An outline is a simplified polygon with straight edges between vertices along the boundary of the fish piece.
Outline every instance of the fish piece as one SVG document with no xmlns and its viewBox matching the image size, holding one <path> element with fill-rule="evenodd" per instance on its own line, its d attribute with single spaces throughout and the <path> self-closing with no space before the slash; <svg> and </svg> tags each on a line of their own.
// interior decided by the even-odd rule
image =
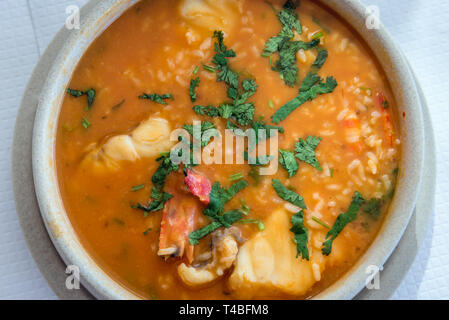
<svg viewBox="0 0 449 320">
<path fill-rule="evenodd" d="M 210 199 L 209 195 L 211 191 L 211 183 L 209 179 L 191 169 L 186 168 L 186 175 L 184 181 L 187 187 L 191 193 L 199 198 L 202 203 L 209 204 Z"/>
<path fill-rule="evenodd" d="M 195 26 L 203 28 L 209 31 L 222 30 L 229 33 L 234 26 L 238 15 L 236 14 L 242 10 L 242 1 L 236 0 L 185 0 L 181 2 L 179 9 L 182 17 Z"/>
<path fill-rule="evenodd" d="M 317 280 L 317 270 L 321 273 L 324 269 L 324 259 L 320 251 L 316 250 L 310 256 L 310 261 L 297 257 L 296 246 L 292 240 L 293 234 L 289 231 L 291 214 L 282 208 L 274 211 L 265 222 L 265 229 L 257 234 L 242 245 L 237 256 L 234 269 L 229 279 L 229 287 L 235 296 L 245 299 L 273 296 L 287 294 L 296 296 L 305 294 Z"/>
<path fill-rule="evenodd" d="M 183 257 L 184 253 L 190 264 L 193 260 L 194 246 L 189 244 L 189 234 L 195 230 L 198 218 L 199 209 L 195 200 L 184 197 L 174 197 L 165 203 L 162 216 L 158 255 L 166 258 L 173 257 Z"/>
<path fill-rule="evenodd" d="M 228 229 L 220 230 L 215 231 L 212 235 L 212 258 L 210 262 L 206 264 L 192 265 L 186 265 L 185 263 L 181 263 L 178 267 L 178 274 L 182 281 L 189 286 L 195 287 L 199 286 L 203 286 L 212 282 L 224 275 L 225 271 L 233 265 L 238 252 L 238 239 L 240 239 L 239 232 L 237 228 L 232 227 Z"/>
<path fill-rule="evenodd" d="M 87 153 L 82 162 L 83 168 L 90 168 L 97 172 L 102 172 L 120 169 L 122 161 L 135 161 L 142 158 L 156 157 L 163 152 L 169 151 L 174 142 L 170 142 L 170 135 L 171 129 L 167 120 L 160 118 L 149 118 L 141 123 L 130 133 L 111 137 L 104 144 L 93 144 L 88 147 Z"/>
</svg>

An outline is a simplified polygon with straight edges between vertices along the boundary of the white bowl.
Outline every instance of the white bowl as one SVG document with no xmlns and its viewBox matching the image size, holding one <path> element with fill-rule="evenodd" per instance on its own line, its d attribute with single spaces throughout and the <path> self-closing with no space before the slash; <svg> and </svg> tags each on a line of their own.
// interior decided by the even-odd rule
<svg viewBox="0 0 449 320">
<path fill-rule="evenodd" d="M 66 264 L 80 266 L 82 284 L 96 297 L 102 299 L 136 299 L 140 298 L 117 282 L 101 269 L 81 244 L 64 209 L 58 184 L 55 157 L 55 143 L 58 117 L 67 85 L 78 62 L 91 43 L 114 21 L 138 0 L 101 0 L 93 9 L 82 13 L 81 30 L 71 32 L 54 62 L 41 94 L 35 120 L 33 135 L 32 152 L 33 172 L 36 192 L 42 216 L 53 243 Z M 343 277 L 315 297 L 321 299 L 351 299 L 364 287 L 367 276 L 367 268 L 372 265 L 380 267 L 384 264 L 400 240 L 412 214 L 420 187 L 423 169 L 424 149 L 424 129 L 422 112 L 417 91 L 413 77 L 400 51 L 382 25 L 377 29 L 367 29 L 365 25 L 366 9 L 358 0 L 320 0 L 323 4 L 329 7 L 351 25 L 358 32 L 375 54 L 386 74 L 393 90 L 398 108 L 398 114 L 405 112 L 406 118 L 399 117 L 402 143 L 402 156 L 400 166 L 400 173 L 395 194 L 388 213 L 378 235 L 367 251 Z"/>
</svg>

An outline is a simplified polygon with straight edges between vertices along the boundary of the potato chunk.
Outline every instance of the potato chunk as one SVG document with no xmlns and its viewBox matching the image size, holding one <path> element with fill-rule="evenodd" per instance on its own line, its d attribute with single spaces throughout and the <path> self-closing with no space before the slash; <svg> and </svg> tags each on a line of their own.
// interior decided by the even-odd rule
<svg viewBox="0 0 449 320">
<path fill-rule="evenodd" d="M 170 135 L 171 129 L 169 123 L 165 119 L 159 118 L 151 118 L 141 123 L 129 134 L 120 135 L 109 138 L 103 145 L 94 144 L 89 147 L 89 151 L 81 163 L 84 168 L 92 168 L 98 172 L 119 169 L 122 161 L 135 161 L 141 158 L 155 157 L 163 152 L 169 151 L 173 144 L 170 140 Z"/>
<path fill-rule="evenodd" d="M 237 297 L 246 299 L 258 297 L 266 297 L 283 294 L 294 295 L 301 295 L 306 293 L 316 281 L 316 274 L 314 277 L 314 270 L 318 268 L 323 270 L 321 253 L 317 252 L 310 256 L 310 261 L 304 260 L 300 257 L 296 258 L 296 245 L 292 242 L 293 234 L 289 231 L 291 214 L 282 209 L 278 209 L 272 213 L 265 223 L 265 230 L 258 233 L 241 247 L 235 264 L 235 268 L 229 279 L 229 287 Z"/>
</svg>

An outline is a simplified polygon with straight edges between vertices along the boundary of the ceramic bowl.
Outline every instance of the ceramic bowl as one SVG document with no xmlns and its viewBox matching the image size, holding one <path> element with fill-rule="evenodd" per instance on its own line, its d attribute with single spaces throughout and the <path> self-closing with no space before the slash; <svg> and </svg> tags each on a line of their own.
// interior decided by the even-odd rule
<svg viewBox="0 0 449 320">
<path fill-rule="evenodd" d="M 40 210 L 48 232 L 57 250 L 67 265 L 75 265 L 80 267 L 82 284 L 96 297 L 102 299 L 138 299 L 139 297 L 121 285 L 100 268 L 81 244 L 65 211 L 58 185 L 55 158 L 55 143 L 58 117 L 64 96 L 65 89 L 78 62 L 93 40 L 126 10 L 137 2 L 137 0 L 103 0 L 97 2 L 92 9 L 81 14 L 81 28 L 71 32 L 54 61 L 40 97 L 33 130 L 32 157 L 34 182 Z M 367 9 L 358 0 L 320 0 L 324 5 L 330 8 L 355 29 L 375 54 L 386 74 L 394 93 L 398 108 L 398 114 L 406 113 L 406 118 L 400 117 L 400 126 L 402 141 L 402 154 L 399 177 L 395 195 L 384 223 L 372 245 L 353 267 L 338 281 L 315 297 L 319 299 L 351 299 L 364 287 L 367 277 L 374 269 L 370 266 L 382 267 L 401 239 L 414 209 L 422 178 L 424 153 L 424 132 L 423 118 L 417 91 L 413 77 L 400 51 L 382 24 L 376 29 L 370 29 L 366 27 Z"/>
</svg>

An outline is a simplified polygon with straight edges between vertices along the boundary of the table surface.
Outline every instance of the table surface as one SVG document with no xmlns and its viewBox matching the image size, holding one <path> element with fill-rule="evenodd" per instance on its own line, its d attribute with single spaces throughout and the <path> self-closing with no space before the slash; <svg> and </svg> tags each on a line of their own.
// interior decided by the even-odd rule
<svg viewBox="0 0 449 320">
<path fill-rule="evenodd" d="M 449 231 L 449 214 L 447 210 L 449 203 L 449 112 L 445 111 L 449 97 L 449 36 L 449 2 L 433 0 L 362 0 L 365 4 L 378 6 L 381 20 L 399 44 L 410 62 L 422 86 L 428 102 L 433 123 L 437 149 L 437 180 L 435 204 L 435 214 L 432 220 L 432 225 L 418 254 L 411 268 L 392 299 L 449 299 Z M 69 5 L 82 6 L 87 0 L 0 0 L 0 69 L 2 73 L 0 80 L 0 136 L 4 136 L 0 145 L 0 299 L 57 299 L 40 273 L 27 248 L 18 221 L 14 204 L 11 171 L 11 148 L 15 119 L 23 91 L 35 65 L 53 37 L 65 22 L 67 16 L 66 9 Z"/>
</svg>

